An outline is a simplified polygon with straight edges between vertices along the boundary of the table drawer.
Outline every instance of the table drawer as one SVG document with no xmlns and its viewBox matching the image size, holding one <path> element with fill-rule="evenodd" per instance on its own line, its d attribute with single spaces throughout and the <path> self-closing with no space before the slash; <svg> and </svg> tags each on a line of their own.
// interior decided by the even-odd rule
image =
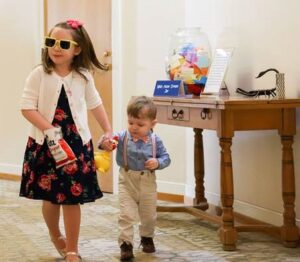
<svg viewBox="0 0 300 262">
<path fill-rule="evenodd" d="M 180 107 L 172 106 L 168 106 L 167 111 L 167 118 L 170 120 L 187 121 L 191 120 L 190 119 L 190 109 L 186 107 Z"/>
<path fill-rule="evenodd" d="M 196 108 L 177 106 L 168 106 L 164 107 L 162 106 L 158 106 L 158 119 L 160 123 L 172 124 L 175 125 L 191 127 L 204 128 L 211 129 L 216 128 L 219 116 L 217 110 L 213 109 L 205 108 Z"/>
</svg>

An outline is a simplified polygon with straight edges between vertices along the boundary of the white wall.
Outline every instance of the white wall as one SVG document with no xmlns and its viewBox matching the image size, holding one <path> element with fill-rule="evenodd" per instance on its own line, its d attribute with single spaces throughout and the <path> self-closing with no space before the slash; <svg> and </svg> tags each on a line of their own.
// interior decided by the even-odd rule
<svg viewBox="0 0 300 262">
<path fill-rule="evenodd" d="M 121 55 L 113 57 L 114 70 L 113 75 L 113 101 L 114 127 L 117 131 L 126 127 L 126 107 L 131 96 L 138 95 L 145 95 L 152 96 L 156 80 L 161 79 L 165 79 L 164 61 L 168 46 L 168 38 L 171 33 L 184 24 L 184 1 L 178 0 L 166 0 L 162 1 L 158 0 L 147 1 L 141 0 L 117 0 L 113 2 L 114 6 L 113 11 L 113 28 L 118 32 L 113 32 L 113 53 Z M 162 171 L 158 172 L 158 191 L 183 195 L 185 191 L 185 165 L 179 166 L 175 164 Z M 185 157 L 185 133 L 184 129 L 175 127 L 171 130 L 171 134 L 175 134 L 172 139 L 167 139 L 170 135 L 170 129 L 166 129 L 165 126 L 159 125 L 154 129 L 165 141 L 165 145 L 169 149 L 171 157 L 174 161 Z M 117 165 L 114 168 L 114 175 L 117 176 Z M 181 143 L 174 143 L 174 139 L 183 141 Z M 113 188 L 117 191 L 117 185 Z"/>
<path fill-rule="evenodd" d="M 134 94 L 143 94 L 152 96 L 155 84 L 157 80 L 166 78 L 165 67 L 165 59 L 168 49 L 168 43 L 170 34 L 174 32 L 177 28 L 183 25 L 184 21 L 184 9 L 185 11 L 184 1 L 176 0 L 167 0 L 143 1 L 137 0 L 136 47 L 136 90 Z M 161 171 L 157 172 L 158 184 L 158 191 L 179 194 L 183 195 L 185 187 L 185 165 L 173 165 Z M 155 130 L 163 140 L 173 162 L 179 159 L 185 159 L 184 129 L 177 127 L 169 129 L 162 125 L 158 125 Z M 176 141 L 182 141 L 182 143 L 176 143 Z"/>
<path fill-rule="evenodd" d="M 1 78 L 0 115 L 0 173 L 7 173 L 20 174 L 26 140 L 28 136 L 28 124 L 21 115 L 19 108 L 19 103 L 25 79 L 34 66 L 40 61 L 41 39 L 43 22 L 42 19 L 42 1 L 38 0 L 28 0 L 24 1 L 14 0 L 0 0 L 0 7 L 1 43 L 1 57 L 0 62 Z"/>
<path fill-rule="evenodd" d="M 300 24 L 298 11 L 300 7 L 300 2 L 296 0 L 279 1 L 269 0 L 216 0 L 212 1 L 198 0 L 187 0 L 186 5 L 186 26 L 200 26 L 208 34 L 213 50 L 218 47 L 234 47 L 234 54 L 232 58 L 226 80 L 230 93 L 234 94 L 237 87 L 245 89 L 273 88 L 275 84 L 275 74 L 266 75 L 263 79 L 254 79 L 259 72 L 272 67 L 277 69 L 285 74 L 286 90 L 287 97 L 296 97 L 300 95 L 299 54 Z M 239 132 L 234 135 L 232 148 L 235 189 L 235 209 L 244 213 L 274 224 L 282 225 L 281 213 L 283 209 L 281 194 L 281 147 L 280 138 L 275 130 L 266 132 Z M 220 156 L 218 143 L 215 132 L 204 132 L 206 176 L 205 184 L 208 201 L 219 204 L 219 166 L 214 163 L 219 163 Z M 299 172 L 300 168 L 299 131 L 298 129 L 294 146 L 296 185 L 296 189 L 300 182 Z M 298 193 L 296 199 L 296 210 L 298 226 L 300 224 L 300 194 Z M 298 110 L 297 115 L 299 130 L 300 116 Z M 187 136 L 191 136 L 191 130 Z"/>
</svg>

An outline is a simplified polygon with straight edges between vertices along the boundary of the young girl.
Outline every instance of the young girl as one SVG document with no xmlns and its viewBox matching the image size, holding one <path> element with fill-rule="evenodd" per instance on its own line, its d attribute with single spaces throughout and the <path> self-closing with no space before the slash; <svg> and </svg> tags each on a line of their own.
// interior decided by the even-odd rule
<svg viewBox="0 0 300 262">
<path fill-rule="evenodd" d="M 156 117 L 156 108 L 153 102 L 148 98 L 144 96 L 132 98 L 127 108 L 128 124 L 128 129 L 115 134 L 119 137 L 118 141 L 116 157 L 117 163 L 120 167 L 119 184 L 119 200 L 120 204 L 119 227 L 119 236 L 118 240 L 121 250 L 121 261 L 127 261 L 133 258 L 133 245 L 134 225 L 137 217 L 139 217 L 141 224 L 139 227 L 139 232 L 141 239 L 142 252 L 151 253 L 155 252 L 155 246 L 153 240 L 156 221 L 156 199 L 157 199 L 155 170 L 159 170 L 167 167 L 170 163 L 170 159 L 161 139 L 157 135 L 153 133 L 153 128 L 157 122 Z"/>
<path fill-rule="evenodd" d="M 68 261 L 80 261 L 81 259 L 78 253 L 78 243 L 81 213 L 80 204 L 91 202 L 102 197 L 102 193 L 98 185 L 95 166 L 92 141 L 87 119 L 87 109 L 91 110 L 98 123 L 104 131 L 105 137 L 111 137 L 111 127 L 100 97 L 95 87 L 90 70 L 95 67 L 104 70 L 104 66 L 97 60 L 92 43 L 82 23 L 78 21 L 70 20 L 56 24 L 45 38 L 45 48 L 43 52 L 42 64 L 34 69 L 27 78 L 21 101 L 22 115 L 32 124 L 26 148 L 23 166 L 20 196 L 35 199 L 43 200 L 42 209 L 43 216 L 48 228 L 51 240 L 59 253 Z M 60 209 L 62 205 L 62 210 L 66 237 L 63 236 L 59 227 Z M 100 147 L 111 151 L 112 146 L 106 138 Z"/>
</svg>

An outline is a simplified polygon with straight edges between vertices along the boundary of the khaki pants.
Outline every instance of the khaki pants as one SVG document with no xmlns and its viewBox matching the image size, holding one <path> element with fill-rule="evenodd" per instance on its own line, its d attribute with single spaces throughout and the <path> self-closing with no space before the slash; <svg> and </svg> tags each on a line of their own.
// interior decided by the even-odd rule
<svg viewBox="0 0 300 262">
<path fill-rule="evenodd" d="M 120 246 L 124 241 L 133 245 L 134 231 L 134 225 L 139 219 L 140 221 L 139 232 L 140 236 L 147 237 L 153 237 L 155 229 L 157 214 L 156 210 L 157 192 L 156 177 L 155 172 L 145 171 L 134 171 L 130 170 L 126 172 L 122 167 L 119 176 L 119 202 L 120 206 L 119 225 L 119 236 L 118 241 Z"/>
</svg>

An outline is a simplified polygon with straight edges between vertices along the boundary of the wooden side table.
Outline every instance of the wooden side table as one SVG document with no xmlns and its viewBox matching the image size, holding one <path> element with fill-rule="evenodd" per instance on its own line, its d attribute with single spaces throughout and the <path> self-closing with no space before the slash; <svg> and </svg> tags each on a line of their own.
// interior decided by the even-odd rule
<svg viewBox="0 0 300 262">
<path fill-rule="evenodd" d="M 296 226 L 294 205 L 295 199 L 295 181 L 292 143 L 296 131 L 296 108 L 300 106 L 300 99 L 285 99 L 279 100 L 275 99 L 245 98 L 236 97 L 222 98 L 215 96 L 202 96 L 199 98 L 176 98 L 154 97 L 153 100 L 157 107 L 158 111 L 157 119 L 159 123 L 193 128 L 195 135 L 194 139 L 195 159 L 195 194 L 194 205 L 190 207 L 181 206 L 177 207 L 158 207 L 158 211 L 179 212 L 187 212 L 191 214 L 218 224 L 220 225 L 219 234 L 224 250 L 235 250 L 238 232 L 253 231 L 258 231 L 271 233 L 280 236 L 283 243 L 286 247 L 296 247 L 299 237 L 298 227 Z M 232 139 L 235 131 L 245 131 L 248 130 L 277 130 L 281 138 L 282 150 L 282 194 L 284 211 L 283 214 L 283 225 L 278 227 L 264 223 L 247 225 L 248 224 L 235 225 L 233 208 L 234 198 L 234 190 L 231 147 L 232 143 Z M 202 132 L 204 129 L 215 130 L 219 139 L 221 159 L 220 168 L 221 216 L 211 214 L 205 211 L 209 206 L 205 197 L 204 178 L 205 170 L 204 165 Z"/>
</svg>

